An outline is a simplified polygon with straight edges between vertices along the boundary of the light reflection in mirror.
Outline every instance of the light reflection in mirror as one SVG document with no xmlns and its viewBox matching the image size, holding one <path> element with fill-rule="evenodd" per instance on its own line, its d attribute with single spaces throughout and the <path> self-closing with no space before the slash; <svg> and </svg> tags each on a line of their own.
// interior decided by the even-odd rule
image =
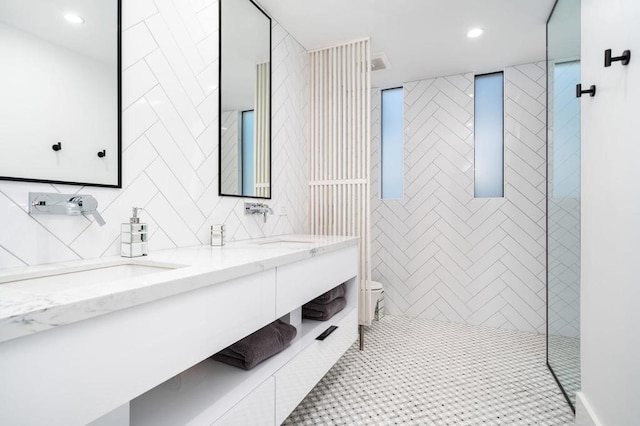
<svg viewBox="0 0 640 426">
<path fill-rule="evenodd" d="M 102 0 L 83 2 L 68 0 L 1 0 L 0 5 L 0 55 L 2 62 L 0 69 L 0 146 L 5 154 L 0 157 L 0 179 L 121 187 L 120 156 L 120 12 L 120 1 Z"/>
<path fill-rule="evenodd" d="M 221 54 L 220 65 L 220 169 L 219 195 L 242 196 L 261 198 L 271 198 L 271 42 L 271 19 L 250 0 L 221 0 L 220 5 Z"/>
</svg>

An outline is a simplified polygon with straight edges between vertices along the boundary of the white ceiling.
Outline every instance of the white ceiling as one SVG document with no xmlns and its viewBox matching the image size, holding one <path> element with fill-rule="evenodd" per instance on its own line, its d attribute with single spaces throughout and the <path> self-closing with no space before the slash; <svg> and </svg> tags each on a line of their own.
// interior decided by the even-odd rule
<svg viewBox="0 0 640 426">
<path fill-rule="evenodd" d="M 371 37 L 372 53 L 385 52 L 391 64 L 391 69 L 372 72 L 372 86 L 383 88 L 399 86 L 404 82 L 465 72 L 485 73 L 498 70 L 506 66 L 545 59 L 545 24 L 555 0 L 258 0 L 262 7 L 308 50 L 318 49 L 367 37 Z M 465 34 L 473 27 L 482 27 L 485 33 L 477 39 L 468 39 Z"/>
</svg>

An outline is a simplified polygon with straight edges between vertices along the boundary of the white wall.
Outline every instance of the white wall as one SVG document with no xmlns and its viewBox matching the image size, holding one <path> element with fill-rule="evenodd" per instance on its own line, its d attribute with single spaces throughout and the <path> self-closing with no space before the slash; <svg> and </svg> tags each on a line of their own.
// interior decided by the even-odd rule
<svg viewBox="0 0 640 426">
<path fill-rule="evenodd" d="M 209 243 L 209 226 L 214 223 L 226 223 L 229 238 L 238 239 L 305 231 L 307 195 L 306 154 L 308 139 L 308 54 L 279 24 L 274 23 L 272 39 L 273 97 L 272 101 L 273 167 L 273 184 L 271 205 L 277 213 L 264 224 L 262 217 L 244 216 L 242 198 L 218 197 L 218 105 L 218 3 L 212 0 L 124 0 L 123 5 L 123 189 L 115 189 L 0 181 L 0 268 L 46 263 L 119 254 L 119 223 L 127 221 L 133 206 L 145 207 L 142 218 L 150 224 L 150 250 Z M 102 227 L 83 217 L 27 215 L 27 200 L 29 191 L 93 194 L 108 225 Z M 278 216 L 284 206 L 287 214 Z"/>
<path fill-rule="evenodd" d="M 582 212 L 581 277 L 582 398 L 586 400 L 601 423 L 608 426 L 637 425 L 640 418 L 640 406 L 637 402 L 640 391 L 640 264 L 640 145 L 638 122 L 640 115 L 640 30 L 638 23 L 640 4 L 637 0 L 582 0 L 582 85 L 597 85 L 596 97 L 582 97 Z M 631 63 L 626 67 L 616 62 L 609 68 L 603 68 L 604 50 L 609 48 L 616 57 L 629 48 L 632 53 Z"/>
<path fill-rule="evenodd" d="M 5 147 L 12 147 L 0 156 L 0 176 L 86 182 L 117 185 L 117 128 L 113 123 L 117 123 L 117 71 L 114 65 L 101 62 L 7 25 L 0 24 L 0 56 L 3 64 L 0 73 L 0 91 L 2 98 L 0 105 L 0 139 Z M 58 142 L 62 142 L 62 151 L 54 152 L 51 146 Z M 101 159 L 96 154 L 105 148 L 107 155 Z"/>
<path fill-rule="evenodd" d="M 541 62 L 505 68 L 505 197 L 500 199 L 475 199 L 474 195 L 473 80 L 472 73 L 404 83 L 405 157 L 404 199 L 380 200 L 379 140 L 379 96 L 374 96 L 372 121 L 374 138 L 372 164 L 372 277 L 385 285 L 385 307 L 392 314 L 543 333 L 545 329 L 545 95 L 545 63 Z"/>
</svg>

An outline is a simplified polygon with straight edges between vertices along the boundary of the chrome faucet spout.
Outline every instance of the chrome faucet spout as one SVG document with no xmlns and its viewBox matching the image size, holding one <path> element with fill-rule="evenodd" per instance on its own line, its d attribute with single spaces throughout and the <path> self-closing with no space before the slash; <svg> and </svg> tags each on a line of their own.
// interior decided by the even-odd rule
<svg viewBox="0 0 640 426">
<path fill-rule="evenodd" d="M 101 215 L 97 210 L 93 210 L 93 211 L 83 213 L 84 216 L 91 215 L 99 226 L 104 226 L 106 223 L 104 219 Z"/>
</svg>

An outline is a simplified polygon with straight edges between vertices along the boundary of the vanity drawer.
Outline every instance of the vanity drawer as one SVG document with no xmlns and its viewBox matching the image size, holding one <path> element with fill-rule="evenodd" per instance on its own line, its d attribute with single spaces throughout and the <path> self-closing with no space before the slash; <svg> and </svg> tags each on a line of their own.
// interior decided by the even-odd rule
<svg viewBox="0 0 640 426">
<path fill-rule="evenodd" d="M 326 327 L 321 328 L 324 330 L 332 325 L 339 327 L 322 341 L 315 340 L 275 374 L 276 386 L 276 424 L 280 425 L 354 342 L 357 338 L 358 330 L 358 323 L 357 308 L 353 308 L 341 321 L 334 323 L 330 320 L 326 322 Z"/>
<path fill-rule="evenodd" d="M 358 272 L 358 246 L 353 246 L 348 248 L 317 256 L 313 258 L 277 268 L 276 316 L 281 317 L 331 289 L 356 276 Z"/>
<path fill-rule="evenodd" d="M 275 413 L 275 379 L 270 377 L 216 421 L 213 424 L 213 426 L 269 426 L 274 425 Z"/>
</svg>

